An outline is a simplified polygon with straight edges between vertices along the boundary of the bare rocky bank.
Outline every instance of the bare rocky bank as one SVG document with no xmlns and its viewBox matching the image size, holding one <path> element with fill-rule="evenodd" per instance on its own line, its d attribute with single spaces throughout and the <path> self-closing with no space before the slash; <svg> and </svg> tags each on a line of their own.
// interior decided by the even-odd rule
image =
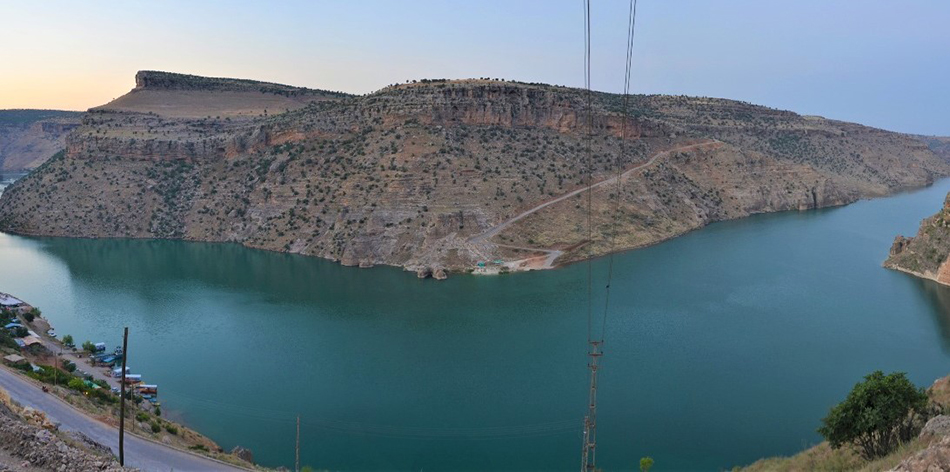
<svg viewBox="0 0 950 472">
<path fill-rule="evenodd" d="M 592 194 L 593 241 L 587 241 L 584 193 L 538 209 L 487 238 L 479 237 L 516 216 L 587 185 L 586 99 L 583 90 L 494 80 L 431 80 L 392 86 L 364 97 L 243 80 L 205 78 L 158 72 L 140 72 L 131 93 L 89 112 L 67 138 L 67 150 L 9 188 L 0 199 L 0 230 L 22 234 L 79 237 L 169 238 L 239 243 L 251 247 L 323 257 L 354 266 L 395 265 L 432 277 L 475 268 L 478 262 L 515 261 L 558 253 L 556 265 L 580 259 L 590 247 L 595 255 L 653 244 L 714 222 L 767 212 L 828 207 L 926 185 L 950 173 L 949 161 L 918 137 L 722 99 L 664 96 L 632 96 L 628 116 L 622 116 L 621 95 L 594 93 L 592 155 L 594 183 L 613 177 L 619 168 L 635 169 L 616 184 L 598 186 Z M 625 161 L 617 163 L 624 134 Z"/>
<path fill-rule="evenodd" d="M 21 472 L 44 471 L 110 471 L 137 470 L 120 466 L 109 448 L 94 442 L 80 433 L 58 431 L 57 427 L 49 422 L 43 413 L 27 408 L 20 407 L 11 401 L 4 391 L 0 391 L 0 470 Z"/>
<path fill-rule="evenodd" d="M 923 220 L 915 237 L 897 236 L 891 248 L 889 258 L 884 262 L 885 267 L 902 271 L 946 285 L 950 285 L 950 223 L 950 195 L 949 193 L 943 207 L 939 212 L 932 216 Z"/>
</svg>

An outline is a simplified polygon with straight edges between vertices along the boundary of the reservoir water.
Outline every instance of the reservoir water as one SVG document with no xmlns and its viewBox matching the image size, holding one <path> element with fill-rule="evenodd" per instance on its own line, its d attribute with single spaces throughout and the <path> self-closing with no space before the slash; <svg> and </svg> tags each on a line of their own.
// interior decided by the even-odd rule
<svg viewBox="0 0 950 472">
<path fill-rule="evenodd" d="M 324 470 L 575 470 L 579 467 L 581 422 L 586 410 L 586 265 L 578 264 L 557 270 L 491 277 L 457 276 L 437 283 L 394 268 L 351 269 L 320 259 L 251 250 L 235 245 L 164 241 L 31 238 L 0 234 L 0 288 L 39 306 L 61 335 L 118 345 L 123 326 L 130 326 L 129 365 L 149 382 L 159 384 L 164 409 L 229 449 L 238 444 L 250 448 L 260 464 L 293 466 L 296 415 L 301 415 L 302 462 Z M 714 225 L 656 246 L 617 255 L 599 393 L 598 465 L 608 470 L 636 469 L 640 456 L 653 456 L 657 470 L 727 468 L 776 454 L 792 454 L 820 440 L 815 431 L 824 415 L 864 375 L 876 369 L 905 372 L 921 387 L 950 372 L 950 289 L 880 267 L 896 234 L 914 235 L 920 220 L 939 209 L 950 186 L 946 179 L 927 189 L 827 210 L 764 215 Z M 607 260 L 594 261 L 595 287 L 602 287 Z"/>
</svg>

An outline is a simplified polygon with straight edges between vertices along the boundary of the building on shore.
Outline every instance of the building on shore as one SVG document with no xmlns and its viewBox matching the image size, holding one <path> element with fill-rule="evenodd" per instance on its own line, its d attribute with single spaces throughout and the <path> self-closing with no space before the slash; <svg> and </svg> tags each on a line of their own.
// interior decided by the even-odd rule
<svg viewBox="0 0 950 472">
<path fill-rule="evenodd" d="M 14 354 L 11 354 L 3 357 L 3 361 L 11 365 L 16 365 L 25 362 L 26 358 L 22 356 Z"/>
<path fill-rule="evenodd" d="M 17 308 L 24 304 L 24 302 L 8 294 L 0 293 L 0 308 L 12 309 Z"/>
</svg>

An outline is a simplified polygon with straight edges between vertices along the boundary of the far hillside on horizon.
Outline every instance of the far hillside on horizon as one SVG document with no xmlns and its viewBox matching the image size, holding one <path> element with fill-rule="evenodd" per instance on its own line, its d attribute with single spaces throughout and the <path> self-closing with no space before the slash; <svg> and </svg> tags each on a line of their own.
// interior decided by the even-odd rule
<svg viewBox="0 0 950 472">
<path fill-rule="evenodd" d="M 265 82 L 294 84 L 361 95 L 418 77 L 497 77 L 582 87 L 583 25 L 577 18 L 580 5 L 574 0 L 514 3 L 500 0 L 461 3 L 426 0 L 399 2 L 372 0 L 343 4 L 291 0 L 276 8 L 261 8 L 256 3 L 229 3 L 226 16 L 216 4 L 172 0 L 159 9 L 144 3 L 115 8 L 94 4 L 58 3 L 52 12 L 42 4 L 21 3 L 4 6 L 0 42 L 17 45 L 29 36 L 30 48 L 9 48 L 0 67 L 0 109 L 25 108 L 84 110 L 107 103 L 128 90 L 130 75 L 142 68 L 186 72 L 206 77 L 251 77 Z M 859 8 L 849 1 L 804 0 L 788 4 L 742 0 L 715 2 L 639 2 L 636 42 L 632 57 L 632 93 L 721 97 L 902 132 L 942 136 L 950 135 L 950 95 L 944 82 L 950 71 L 950 29 L 946 28 L 950 4 L 941 0 L 921 0 L 895 7 L 887 2 L 862 2 Z M 614 94 L 623 90 L 626 43 L 626 5 L 594 5 L 591 9 L 591 86 Z"/>
</svg>

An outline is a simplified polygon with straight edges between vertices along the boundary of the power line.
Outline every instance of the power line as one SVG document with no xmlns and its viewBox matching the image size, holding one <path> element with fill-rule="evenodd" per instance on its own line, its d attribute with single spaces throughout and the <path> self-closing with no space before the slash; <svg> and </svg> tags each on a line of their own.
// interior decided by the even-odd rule
<svg viewBox="0 0 950 472">
<path fill-rule="evenodd" d="M 588 297 L 587 310 L 587 332 L 590 379 L 588 412 L 584 419 L 581 472 L 591 472 L 595 471 L 596 455 L 596 392 L 598 360 L 601 354 L 598 349 L 599 343 L 592 339 L 592 309 L 593 305 L 592 274 L 593 239 L 592 226 L 593 161 L 592 152 L 592 140 L 593 128 L 590 70 L 591 48 L 590 21 L 590 0 L 584 0 L 584 9 L 585 55 L 584 59 L 587 114 L 587 201 L 587 286 Z"/>
<path fill-rule="evenodd" d="M 635 35 L 637 0 L 631 0 L 628 17 L 628 31 L 624 86 L 622 106 L 621 138 L 616 165 L 617 174 L 616 179 L 616 198 L 615 215 L 620 213 L 622 194 L 622 178 L 625 161 L 629 104 L 629 91 L 632 78 L 632 57 Z M 605 341 L 607 315 L 609 310 L 610 294 L 614 262 L 613 250 L 616 236 L 615 230 L 610 233 L 610 252 L 608 258 L 608 265 L 607 282 L 605 288 L 605 300 L 600 341 Z"/>
<path fill-rule="evenodd" d="M 590 0 L 585 0 L 585 85 L 587 89 L 587 143 L 588 163 L 587 214 L 588 236 L 587 266 L 588 300 L 588 350 L 590 378 L 588 412 L 584 420 L 584 425 L 581 472 L 592 472 L 596 471 L 597 393 L 597 376 L 606 330 L 606 320 L 609 307 L 610 286 L 613 272 L 613 257 L 612 250 L 616 231 L 610 233 L 611 254 L 609 258 L 604 310 L 601 328 L 601 337 L 594 341 L 592 330 L 592 306 L 593 302 L 592 283 L 592 260 L 593 244 L 592 221 L 593 162 L 592 155 L 592 110 L 590 72 L 591 41 L 590 36 Z M 616 160 L 617 174 L 616 213 L 620 213 L 620 200 L 622 193 L 622 184 L 623 166 L 626 148 L 629 90 L 631 79 L 632 53 L 634 40 L 636 9 L 636 0 L 631 0 L 628 18 L 628 30 L 624 85 L 623 112 L 621 118 L 621 134 L 620 151 Z"/>
</svg>

